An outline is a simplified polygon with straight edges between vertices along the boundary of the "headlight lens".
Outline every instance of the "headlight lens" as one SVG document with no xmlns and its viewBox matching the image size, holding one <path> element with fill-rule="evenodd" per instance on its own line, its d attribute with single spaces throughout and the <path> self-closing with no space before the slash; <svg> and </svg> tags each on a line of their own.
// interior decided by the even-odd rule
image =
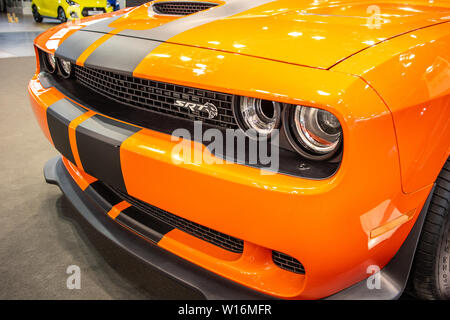
<svg viewBox="0 0 450 320">
<path fill-rule="evenodd" d="M 51 73 L 55 72 L 56 68 L 56 60 L 54 55 L 46 52 L 45 57 L 47 68 L 47 70 Z"/>
<path fill-rule="evenodd" d="M 241 97 L 237 111 L 238 115 L 237 116 L 238 122 L 242 130 L 248 133 L 250 137 L 255 138 L 259 135 L 261 137 L 269 137 L 279 125 L 281 116 L 281 108 L 280 103 L 271 101 L 248 97 Z"/>
<path fill-rule="evenodd" d="M 342 129 L 339 121 L 334 115 L 327 111 L 317 108 L 302 106 L 295 106 L 288 112 L 287 127 L 287 134 L 293 147 L 300 153 L 308 158 L 320 160 L 329 158 L 339 149 L 342 139 Z"/>
<path fill-rule="evenodd" d="M 66 0 L 66 2 L 67 2 L 69 6 L 73 6 L 77 7 L 81 6 L 79 4 L 71 0 Z"/>
<path fill-rule="evenodd" d="M 60 69 L 62 75 L 66 78 L 70 77 L 72 73 L 72 65 L 70 61 L 60 58 L 59 59 L 59 63 L 61 68 Z"/>
</svg>

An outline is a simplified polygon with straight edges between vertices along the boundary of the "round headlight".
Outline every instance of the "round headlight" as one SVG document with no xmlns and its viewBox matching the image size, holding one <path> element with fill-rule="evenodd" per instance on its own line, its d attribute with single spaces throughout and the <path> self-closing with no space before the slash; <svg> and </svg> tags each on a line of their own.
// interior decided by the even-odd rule
<svg viewBox="0 0 450 320">
<path fill-rule="evenodd" d="M 46 53 L 45 56 L 45 60 L 47 68 L 47 70 L 51 73 L 55 72 L 56 68 L 56 60 L 54 55 L 49 53 Z"/>
<path fill-rule="evenodd" d="M 319 160 L 326 159 L 334 155 L 341 145 L 342 137 L 342 129 L 339 121 L 334 115 L 327 111 L 317 108 L 302 106 L 290 107 L 287 113 L 287 119 L 286 132 L 291 144 L 299 153 L 308 158 Z"/>
<path fill-rule="evenodd" d="M 71 76 L 72 72 L 72 65 L 70 61 L 61 58 L 57 59 L 59 60 L 60 70 L 63 77 L 68 78 Z"/>
<path fill-rule="evenodd" d="M 280 103 L 271 101 L 248 97 L 241 97 L 238 105 L 236 109 L 238 123 L 241 129 L 253 138 L 262 137 L 262 138 L 270 136 L 279 125 L 281 116 L 281 108 Z"/>
</svg>

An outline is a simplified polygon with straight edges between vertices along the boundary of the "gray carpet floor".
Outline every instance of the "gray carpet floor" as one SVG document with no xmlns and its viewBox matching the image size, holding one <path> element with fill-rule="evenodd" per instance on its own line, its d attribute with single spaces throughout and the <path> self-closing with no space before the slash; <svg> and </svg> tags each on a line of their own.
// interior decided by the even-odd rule
<svg viewBox="0 0 450 320">
<path fill-rule="evenodd" d="M 45 161 L 58 154 L 41 133 L 29 104 L 26 86 L 35 69 L 35 61 L 33 57 L 0 59 L 0 254 L 0 299 L 196 299 L 201 297 L 198 293 L 185 287 L 150 268 L 111 243 L 100 235 L 81 218 L 56 186 L 45 184 L 42 171 Z M 81 275 L 81 289 L 67 289 L 66 283 L 68 276 L 66 271 L 69 265 L 76 265 L 80 267 Z"/>
</svg>

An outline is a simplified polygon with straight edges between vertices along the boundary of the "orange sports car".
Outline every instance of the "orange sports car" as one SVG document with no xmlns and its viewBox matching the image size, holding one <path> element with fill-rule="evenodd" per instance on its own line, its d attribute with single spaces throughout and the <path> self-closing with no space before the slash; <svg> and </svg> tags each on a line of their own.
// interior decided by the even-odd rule
<svg viewBox="0 0 450 320">
<path fill-rule="evenodd" d="M 139 6 L 63 24 L 46 31 L 35 40 L 37 70 L 28 87 L 32 108 L 44 134 L 62 156 L 48 161 L 43 172 L 48 183 L 56 184 L 88 222 L 119 246 L 168 275 L 203 293 L 208 298 L 242 299 L 259 298 L 306 299 L 396 299 L 406 288 L 421 298 L 450 299 L 450 121 L 450 2 L 417 0 L 369 1 L 333 0 L 239 0 L 175 1 L 157 0 Z"/>
</svg>

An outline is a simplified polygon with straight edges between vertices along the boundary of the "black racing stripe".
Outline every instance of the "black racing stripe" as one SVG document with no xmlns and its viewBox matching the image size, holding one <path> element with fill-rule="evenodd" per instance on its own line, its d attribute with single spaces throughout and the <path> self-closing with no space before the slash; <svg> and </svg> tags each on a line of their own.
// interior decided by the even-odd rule
<svg viewBox="0 0 450 320">
<path fill-rule="evenodd" d="M 174 228 L 158 219 L 155 218 L 131 206 L 123 211 L 117 216 L 115 220 L 119 222 L 128 227 L 137 233 L 157 243 L 161 240 L 163 236 L 169 232 L 174 229 Z"/>
<path fill-rule="evenodd" d="M 214 7 L 209 10 L 203 11 L 180 18 L 151 29 L 141 30 L 135 30 L 127 29 L 118 33 L 120 35 L 150 39 L 164 42 L 176 35 L 186 31 L 214 21 L 232 16 L 265 4 L 275 1 L 276 0 L 247 0 L 243 1 L 239 0 L 228 0 L 225 4 Z"/>
<path fill-rule="evenodd" d="M 106 34 L 94 32 L 84 32 L 78 31 L 69 37 L 57 48 L 54 55 L 63 58 L 75 63 L 81 54 L 90 46 L 97 40 L 104 36 Z"/>
<path fill-rule="evenodd" d="M 81 30 L 81 31 L 85 31 L 100 32 L 107 33 L 115 29 L 115 28 L 109 26 L 111 23 L 115 21 L 124 16 L 124 14 L 120 14 L 115 16 L 91 21 L 93 22 L 89 22 L 89 25 L 88 25 L 82 29 Z"/>
<path fill-rule="evenodd" d="M 71 121 L 84 114 L 87 110 L 66 99 L 61 99 L 47 108 L 47 123 L 54 146 L 63 156 L 73 163 L 75 163 L 70 144 L 68 127 Z"/>
<path fill-rule="evenodd" d="M 98 67 L 106 70 L 120 72 L 131 75 L 142 60 L 157 47 L 174 36 L 183 32 L 205 24 L 243 12 L 255 7 L 274 1 L 275 0 L 247 0 L 245 1 L 233 0 L 209 10 L 200 12 L 177 19 L 157 27 L 151 29 L 141 30 L 135 30 L 127 29 L 118 33 L 103 43 L 89 56 L 85 62 L 85 66 Z"/>
<path fill-rule="evenodd" d="M 113 206 L 123 201 L 117 194 L 113 192 L 108 188 L 101 182 L 98 180 L 88 186 L 85 191 L 90 197 L 95 199 L 96 204 L 97 204 L 108 213 L 111 210 Z"/>
<path fill-rule="evenodd" d="M 72 61 L 74 64 L 79 57 L 79 56 L 97 40 L 104 36 L 106 32 L 107 33 L 115 29 L 115 28 L 108 27 L 111 23 L 123 16 L 123 14 L 117 16 L 96 20 L 89 22 L 88 21 L 89 25 L 71 35 L 56 49 L 55 54 L 56 56 Z"/>
<path fill-rule="evenodd" d="M 100 115 L 96 115 L 87 119 L 77 126 L 76 131 L 76 138 L 79 156 L 84 169 L 87 173 L 124 191 L 126 190 L 121 168 L 120 157 L 120 147 L 122 142 L 141 129 Z"/>
<path fill-rule="evenodd" d="M 143 59 L 146 56 L 158 46 L 161 44 L 160 42 L 135 38 L 125 37 L 116 37 L 114 36 L 100 46 L 101 50 L 97 49 L 87 58 L 84 64 L 87 67 L 97 67 L 107 71 L 120 72 L 124 74 L 131 75 L 136 67 Z"/>
</svg>

